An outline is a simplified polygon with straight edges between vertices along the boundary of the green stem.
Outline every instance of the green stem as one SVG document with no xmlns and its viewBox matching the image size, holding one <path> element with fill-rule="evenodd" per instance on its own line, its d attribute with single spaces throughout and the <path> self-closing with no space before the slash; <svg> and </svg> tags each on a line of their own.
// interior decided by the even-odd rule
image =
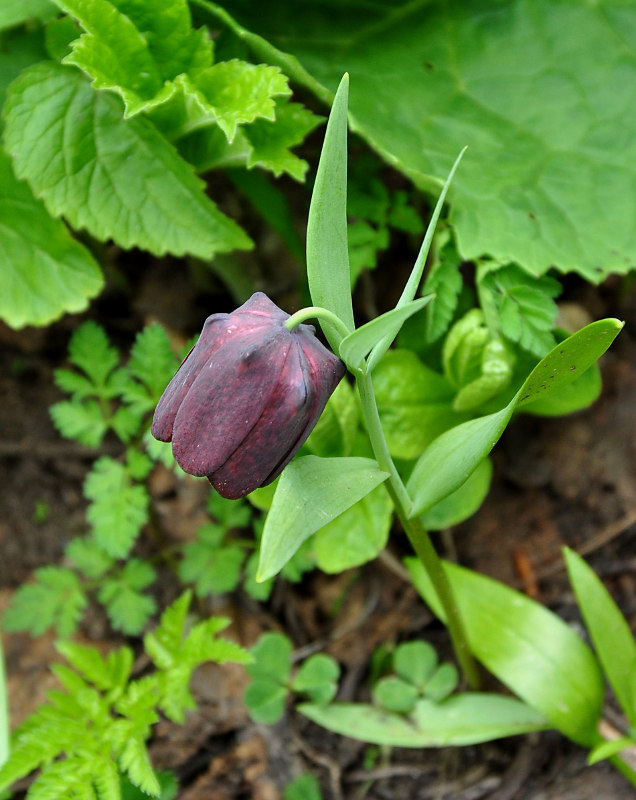
<svg viewBox="0 0 636 800">
<path fill-rule="evenodd" d="M 8 759 L 10 751 L 10 726 L 6 677 L 2 646 L 0 640 L 0 767 Z"/>
<path fill-rule="evenodd" d="M 614 755 L 608 759 L 617 770 L 634 786 L 636 786 L 636 773 L 633 768 L 629 765 L 618 755 Z"/>
<path fill-rule="evenodd" d="M 291 331 L 297 326 L 306 320 L 312 318 L 322 319 L 329 323 L 338 333 L 342 339 L 349 335 L 351 332 L 345 323 L 337 316 L 332 312 L 322 307 L 316 306 L 311 306 L 299 310 L 289 317 L 284 324 Z"/>
<path fill-rule="evenodd" d="M 427 532 L 419 518 L 409 519 L 412 501 L 390 455 L 380 420 L 372 382 L 370 375 L 357 375 L 357 384 L 371 444 L 377 461 L 381 469 L 389 473 L 389 477 L 385 485 L 393 501 L 397 514 L 415 552 L 428 574 L 444 610 L 451 639 L 458 662 L 469 685 L 475 690 L 479 687 L 480 677 L 477 665 L 471 654 L 466 633 L 458 606 L 455 600 L 449 580 Z"/>
</svg>

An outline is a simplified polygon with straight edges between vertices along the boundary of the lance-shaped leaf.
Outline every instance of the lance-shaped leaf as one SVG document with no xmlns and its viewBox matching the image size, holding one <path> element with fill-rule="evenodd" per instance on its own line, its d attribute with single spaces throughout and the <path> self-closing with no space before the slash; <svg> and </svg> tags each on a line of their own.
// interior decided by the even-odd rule
<svg viewBox="0 0 636 800">
<path fill-rule="evenodd" d="M 139 117 L 124 121 L 121 115 L 121 101 L 109 93 L 95 93 L 79 71 L 43 61 L 25 70 L 11 86 L 5 106 L 5 142 L 18 177 L 27 179 L 35 195 L 42 199 L 53 216 L 63 215 L 75 228 L 85 228 L 98 239 L 112 238 L 123 247 L 141 247 L 157 255 L 190 253 L 206 260 L 218 252 L 251 247 L 251 241 L 238 225 L 221 213 L 204 192 L 204 184 L 147 119 Z"/>
<path fill-rule="evenodd" d="M 559 344 L 538 363 L 510 403 L 502 409 L 492 414 L 466 422 L 442 434 L 433 441 L 417 462 L 407 486 L 413 501 L 411 517 L 420 514 L 459 488 L 495 445 L 515 410 L 540 399 L 544 399 L 570 383 L 592 365 L 608 348 L 624 324 L 615 319 L 605 319 L 590 324 Z"/>
<path fill-rule="evenodd" d="M 310 206 L 307 233 L 307 264 L 308 282 L 313 303 L 331 311 L 353 332 L 354 326 L 350 282 L 347 235 L 346 200 L 347 168 L 347 114 L 348 78 L 346 74 L 342 79 L 334 100 L 328 123 Z M 333 350 L 337 351 L 341 337 L 333 327 L 321 320 L 321 324 Z"/>
<path fill-rule="evenodd" d="M 335 703 L 324 706 L 313 704 L 302 704 L 297 707 L 300 712 L 324 728 L 349 737 L 380 745 L 417 748 L 428 747 L 462 746 L 547 728 L 547 720 L 531 707 L 513 698 L 487 693 L 465 692 L 438 703 L 424 698 L 417 700 L 413 712 L 407 716 L 362 703 Z"/>
<path fill-rule="evenodd" d="M 357 329 L 342 340 L 339 349 L 339 355 L 350 367 L 357 368 L 361 366 L 363 360 L 366 356 L 379 341 L 386 340 L 389 346 L 397 335 L 404 322 L 430 302 L 432 296 L 426 296 L 412 301 L 391 310 L 379 316 Z"/>
<path fill-rule="evenodd" d="M 272 504 L 266 520 L 262 538 L 258 580 L 263 581 L 275 575 L 289 560 L 304 541 L 311 535 L 345 511 L 387 479 L 388 474 L 380 469 L 373 459 L 355 457 L 345 458 L 321 458 L 314 456 L 306 456 L 296 460 L 287 467 L 280 478 Z"/>
<path fill-rule="evenodd" d="M 604 690 L 600 668 L 590 649 L 568 625 L 555 614 L 524 595 L 492 579 L 454 564 L 445 563 L 445 567 L 465 628 L 471 652 L 500 680 L 572 740 L 589 747 L 599 739 L 596 729 L 602 709 Z M 415 587 L 441 620 L 445 618 L 435 591 L 425 570 L 417 559 L 409 558 L 407 564 Z"/>
</svg>

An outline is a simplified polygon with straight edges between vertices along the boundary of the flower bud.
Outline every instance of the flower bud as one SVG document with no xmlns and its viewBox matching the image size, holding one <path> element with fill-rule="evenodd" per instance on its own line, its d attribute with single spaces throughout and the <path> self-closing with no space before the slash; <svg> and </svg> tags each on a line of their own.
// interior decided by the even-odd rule
<svg viewBox="0 0 636 800">
<path fill-rule="evenodd" d="M 165 390 L 155 411 L 151 432 L 160 441 L 172 441 L 174 458 L 185 471 L 195 476 L 206 476 L 217 491 L 226 498 L 236 499 L 274 481 L 306 440 L 345 371 L 344 364 L 315 338 L 312 326 L 300 324 L 290 332 L 283 323 L 290 317 L 262 293 L 258 292 L 231 314 L 214 314 L 206 320 L 200 337 Z"/>
</svg>

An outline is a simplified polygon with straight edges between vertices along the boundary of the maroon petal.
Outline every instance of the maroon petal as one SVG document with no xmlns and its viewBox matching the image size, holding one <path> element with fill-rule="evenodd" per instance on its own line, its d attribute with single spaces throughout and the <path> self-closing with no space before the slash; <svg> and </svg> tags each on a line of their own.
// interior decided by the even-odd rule
<svg viewBox="0 0 636 800">
<path fill-rule="evenodd" d="M 199 338 L 182 363 L 177 372 L 164 391 L 155 410 L 151 430 L 152 435 L 160 441 L 169 442 L 172 438 L 174 421 L 179 408 L 186 396 L 188 391 L 204 366 L 210 358 L 221 346 L 229 336 L 225 323 L 231 315 L 219 313 L 208 317 Z"/>
<path fill-rule="evenodd" d="M 298 441 L 316 404 L 315 392 L 310 380 L 306 363 L 295 336 L 289 333 L 290 346 L 275 389 L 255 426 L 228 460 L 209 477 L 211 483 L 222 496 L 233 500 L 243 497 L 266 482 L 269 475 L 299 447 Z"/>
<path fill-rule="evenodd" d="M 252 329 L 235 331 L 202 369 L 179 407 L 174 423 L 173 438 L 173 452 L 177 461 L 186 472 L 199 476 L 209 475 L 219 468 L 237 448 L 256 424 L 276 388 L 279 375 L 284 366 L 290 343 L 288 330 L 277 326 L 274 330 L 259 330 L 256 335 Z"/>
<path fill-rule="evenodd" d="M 284 322 L 290 316 L 281 309 L 265 294 L 261 292 L 256 292 L 241 306 L 232 313 L 232 315 L 263 317 L 270 320 L 279 321 Z"/>
<path fill-rule="evenodd" d="M 298 434 L 298 438 L 288 454 L 272 471 L 265 479 L 261 485 L 266 485 L 272 482 L 283 470 L 306 441 L 322 413 L 330 396 L 344 375 L 346 370 L 343 362 L 324 347 L 320 341 L 308 330 L 302 331 L 310 327 L 301 325 L 296 332 L 300 357 L 311 391 L 312 404 L 307 407 L 304 426 Z"/>
</svg>

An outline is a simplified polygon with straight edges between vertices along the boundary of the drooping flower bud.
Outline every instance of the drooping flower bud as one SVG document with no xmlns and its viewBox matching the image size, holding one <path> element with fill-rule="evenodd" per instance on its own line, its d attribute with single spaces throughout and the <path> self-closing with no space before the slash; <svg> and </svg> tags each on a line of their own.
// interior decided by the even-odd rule
<svg viewBox="0 0 636 800">
<path fill-rule="evenodd" d="M 160 441 L 172 441 L 174 458 L 185 471 L 196 476 L 206 476 L 221 495 L 232 500 L 242 497 L 259 487 L 271 483 L 282 471 L 306 440 L 345 371 L 343 362 L 324 347 L 314 335 L 312 326 L 300 324 L 290 332 L 283 323 L 290 317 L 262 293 L 258 292 L 231 314 L 214 314 L 206 320 L 200 337 L 165 390 L 155 411 L 151 432 Z"/>
</svg>

